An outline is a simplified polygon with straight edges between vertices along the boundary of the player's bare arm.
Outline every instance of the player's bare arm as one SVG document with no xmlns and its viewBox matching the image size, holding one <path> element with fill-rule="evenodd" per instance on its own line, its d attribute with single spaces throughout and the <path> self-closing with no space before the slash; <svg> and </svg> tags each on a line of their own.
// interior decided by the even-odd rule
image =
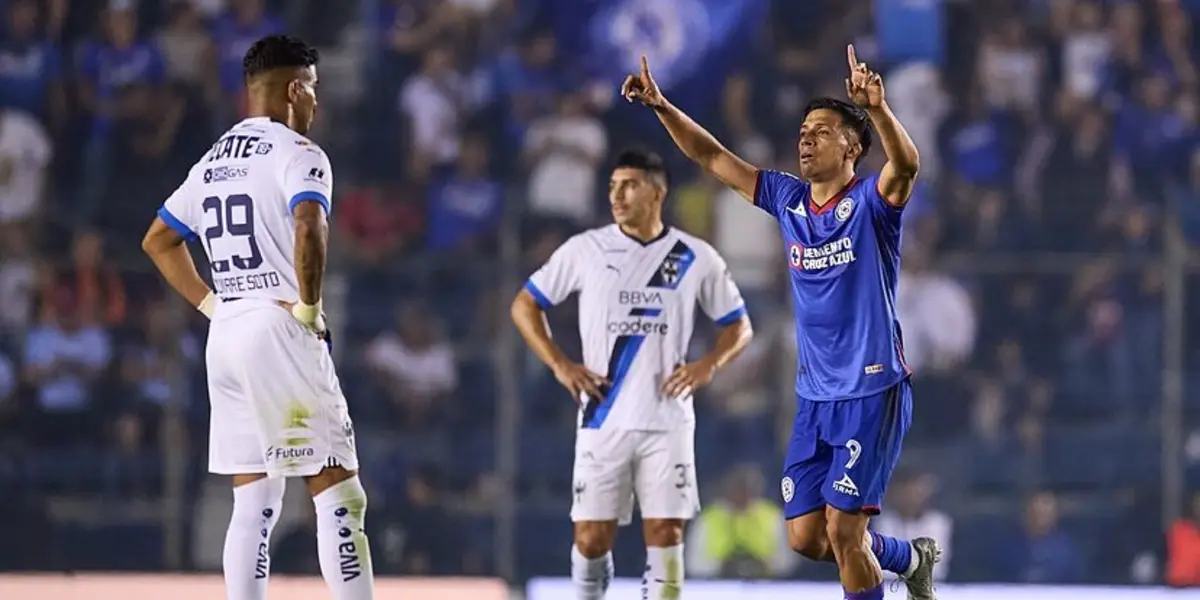
<svg viewBox="0 0 1200 600">
<path fill-rule="evenodd" d="M 296 205 L 293 211 L 295 237 L 294 258 L 300 301 L 292 310 L 297 319 L 319 331 L 325 329 L 320 321 L 320 304 L 323 278 L 326 262 L 328 235 L 328 222 L 324 207 L 314 201 L 305 201 Z"/>
<path fill-rule="evenodd" d="M 751 322 L 748 316 L 742 316 L 740 319 L 722 328 L 712 349 L 697 361 L 679 366 L 664 383 L 663 389 L 666 394 L 672 397 L 677 397 L 694 391 L 710 383 L 716 372 L 737 357 L 746 347 L 752 339 L 753 333 Z"/>
<path fill-rule="evenodd" d="M 647 59 L 642 55 L 640 73 L 628 76 L 622 86 L 621 93 L 628 101 L 636 100 L 653 110 L 678 147 L 685 155 L 727 186 L 733 189 L 748 201 L 753 202 L 758 169 L 736 155 L 725 147 L 710 133 L 665 98 L 650 72 Z"/>
<path fill-rule="evenodd" d="M 571 360 L 553 340 L 545 314 L 529 290 L 522 289 L 515 298 L 510 309 L 510 314 L 514 324 L 528 345 L 539 359 L 552 370 L 558 382 L 565 387 L 577 403 L 580 399 L 583 393 L 598 399 L 603 396 L 599 388 L 607 382 L 604 377 L 589 370 L 583 365 Z"/>
<path fill-rule="evenodd" d="M 298 203 L 293 212 L 296 238 L 294 254 L 301 303 L 316 304 L 321 298 L 323 277 L 326 261 L 328 237 L 328 222 L 324 209 L 319 203 L 311 201 Z"/>
<path fill-rule="evenodd" d="M 859 62 L 853 44 L 847 47 L 847 58 L 850 72 L 846 82 L 847 94 L 852 101 L 866 111 L 879 138 L 887 159 L 878 180 L 878 191 L 889 204 L 899 207 L 905 205 L 910 198 L 920 166 L 919 152 L 907 132 L 892 112 L 886 101 L 882 80 L 879 74 L 869 69 L 865 63 Z"/>
<path fill-rule="evenodd" d="M 211 290 L 199 274 L 183 238 L 160 218 L 156 217 L 144 237 L 142 243 L 142 248 L 171 287 L 193 306 L 211 318 L 213 309 L 217 301 Z"/>
</svg>

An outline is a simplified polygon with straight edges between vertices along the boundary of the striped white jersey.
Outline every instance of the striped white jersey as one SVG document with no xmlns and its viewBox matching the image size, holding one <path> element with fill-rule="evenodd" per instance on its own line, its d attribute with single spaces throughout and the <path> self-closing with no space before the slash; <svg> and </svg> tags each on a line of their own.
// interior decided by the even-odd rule
<svg viewBox="0 0 1200 600">
<path fill-rule="evenodd" d="M 188 241 L 201 241 L 209 259 L 214 292 L 221 298 L 259 298 L 292 302 L 300 300 L 294 265 L 294 224 L 292 209 L 299 203 L 313 200 L 329 211 L 332 192 L 332 170 L 326 154 L 314 143 L 283 125 L 263 117 L 243 120 L 221 136 L 159 210 L 158 216 Z"/>
<path fill-rule="evenodd" d="M 744 302 L 722 259 L 708 243 L 674 228 L 666 228 L 662 235 L 646 244 L 623 233 L 616 224 L 582 232 L 566 241 L 539 270 L 530 277 L 525 286 L 544 310 L 579 292 L 579 322 L 584 364 L 592 371 L 606 376 L 610 383 L 602 399 L 590 399 L 580 408 L 580 428 L 616 428 L 636 430 L 673 430 L 693 427 L 695 418 L 691 397 L 670 398 L 664 395 L 661 387 L 678 365 L 684 364 L 695 321 L 695 308 L 698 303 L 708 317 L 723 325 L 733 324 L 745 314 Z"/>
</svg>

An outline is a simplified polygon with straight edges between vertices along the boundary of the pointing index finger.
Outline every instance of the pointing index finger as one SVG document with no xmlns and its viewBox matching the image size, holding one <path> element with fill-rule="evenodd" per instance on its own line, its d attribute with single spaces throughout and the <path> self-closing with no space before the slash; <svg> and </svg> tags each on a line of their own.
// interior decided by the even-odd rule
<svg viewBox="0 0 1200 600">
<path fill-rule="evenodd" d="M 852 71 L 857 68 L 859 63 L 858 62 L 855 49 L 853 44 L 848 44 L 847 49 L 847 57 L 849 66 Z"/>
<path fill-rule="evenodd" d="M 648 60 L 645 54 L 642 54 L 640 59 L 641 67 L 641 72 L 643 76 L 648 76 L 649 74 Z"/>
</svg>

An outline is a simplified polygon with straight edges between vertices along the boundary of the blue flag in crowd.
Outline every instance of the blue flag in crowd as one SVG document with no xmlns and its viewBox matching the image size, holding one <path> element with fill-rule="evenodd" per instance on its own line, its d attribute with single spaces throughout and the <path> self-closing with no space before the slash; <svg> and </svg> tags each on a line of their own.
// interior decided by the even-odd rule
<svg viewBox="0 0 1200 600">
<path fill-rule="evenodd" d="M 640 54 L 647 54 L 655 78 L 673 100 L 686 104 L 717 97 L 728 73 L 750 49 L 754 34 L 765 24 L 768 0 L 572 0 L 552 3 L 560 43 L 565 55 L 589 75 L 618 82 L 638 69 Z"/>
</svg>

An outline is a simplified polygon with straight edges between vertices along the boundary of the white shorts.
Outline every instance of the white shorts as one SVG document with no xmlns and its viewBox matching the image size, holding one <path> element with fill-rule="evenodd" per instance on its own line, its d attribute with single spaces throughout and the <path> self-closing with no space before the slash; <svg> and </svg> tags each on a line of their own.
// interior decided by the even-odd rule
<svg viewBox="0 0 1200 600">
<path fill-rule="evenodd" d="M 692 519 L 698 513 L 700 505 L 695 473 L 694 429 L 663 431 L 603 429 L 578 429 L 574 462 L 572 521 L 618 521 L 622 526 L 631 522 L 635 496 L 643 519 Z"/>
<path fill-rule="evenodd" d="M 245 299 L 220 305 L 210 327 L 206 351 L 208 385 L 211 405 L 209 459 L 209 471 L 218 474 L 246 474 L 265 473 L 271 477 L 314 476 L 326 467 L 339 466 L 352 471 L 358 468 L 352 424 L 327 345 L 274 302 L 256 299 Z"/>
</svg>

